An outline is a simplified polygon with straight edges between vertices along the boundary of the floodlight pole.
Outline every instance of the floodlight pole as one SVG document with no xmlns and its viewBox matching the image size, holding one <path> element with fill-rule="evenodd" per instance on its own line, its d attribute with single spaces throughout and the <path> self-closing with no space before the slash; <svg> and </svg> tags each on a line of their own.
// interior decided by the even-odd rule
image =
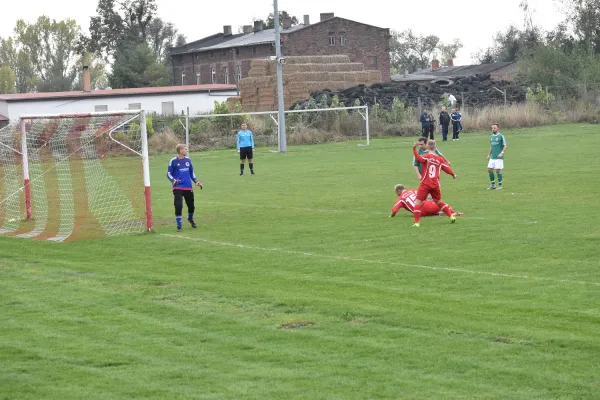
<svg viewBox="0 0 600 400">
<path fill-rule="evenodd" d="M 283 88 L 282 70 L 281 55 L 280 35 L 279 16 L 277 0 L 274 0 L 274 25 L 275 33 L 276 55 L 277 87 L 278 85 L 278 116 L 279 138 L 278 142 L 279 152 L 286 152 L 287 150 L 284 107 Z"/>
</svg>

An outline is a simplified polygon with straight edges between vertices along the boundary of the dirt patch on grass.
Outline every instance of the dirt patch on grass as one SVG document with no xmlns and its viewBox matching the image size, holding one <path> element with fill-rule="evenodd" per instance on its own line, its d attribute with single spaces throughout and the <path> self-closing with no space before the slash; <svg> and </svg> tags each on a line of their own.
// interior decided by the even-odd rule
<svg viewBox="0 0 600 400">
<path fill-rule="evenodd" d="M 288 321 L 290 322 L 283 323 L 278 326 L 282 329 L 294 329 L 309 326 L 316 326 L 316 323 L 312 321 Z"/>
</svg>

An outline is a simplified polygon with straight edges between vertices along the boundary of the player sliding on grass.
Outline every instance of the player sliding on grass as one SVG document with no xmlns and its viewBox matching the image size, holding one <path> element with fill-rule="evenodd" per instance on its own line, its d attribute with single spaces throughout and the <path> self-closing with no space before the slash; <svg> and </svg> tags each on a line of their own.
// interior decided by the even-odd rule
<svg viewBox="0 0 600 400">
<path fill-rule="evenodd" d="M 413 226 L 420 227 L 420 219 L 422 212 L 422 204 L 427 198 L 428 194 L 431 194 L 433 200 L 440 208 L 444 213 L 450 217 L 450 222 L 453 223 L 457 220 L 453 209 L 441 200 L 441 191 L 439 181 L 440 170 L 442 170 L 456 179 L 456 175 L 447 163 L 445 159 L 440 156 L 435 154 L 436 144 L 435 140 L 429 140 L 427 143 L 428 154 L 420 155 L 417 150 L 418 142 L 413 145 L 413 154 L 416 161 L 423 164 L 423 171 L 420 185 L 418 189 L 413 213 L 415 222 Z"/>
<path fill-rule="evenodd" d="M 413 214 L 417 199 L 417 191 L 414 189 L 405 189 L 404 185 L 400 184 L 396 184 L 394 190 L 398 197 L 389 217 L 393 217 L 398 213 L 400 209 L 405 209 Z M 421 208 L 421 217 L 432 216 L 440 216 L 445 214 L 435 202 L 431 201 L 423 201 Z M 460 212 L 453 212 L 457 216 L 464 216 L 464 213 Z M 452 211 L 452 208 L 449 204 L 448 206 Z"/>
</svg>

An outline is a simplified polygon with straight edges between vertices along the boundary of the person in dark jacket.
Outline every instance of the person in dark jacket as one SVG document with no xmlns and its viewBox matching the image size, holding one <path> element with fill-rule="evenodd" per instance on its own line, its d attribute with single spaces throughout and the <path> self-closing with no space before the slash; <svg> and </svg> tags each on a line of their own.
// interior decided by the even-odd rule
<svg viewBox="0 0 600 400">
<path fill-rule="evenodd" d="M 431 122 L 430 121 L 429 114 L 427 109 L 423 109 L 422 113 L 420 115 L 420 120 L 422 127 L 422 137 L 426 137 L 426 139 L 429 135 L 430 127 Z"/>
<path fill-rule="evenodd" d="M 455 108 L 452 109 L 451 120 L 453 128 L 453 136 L 452 140 L 454 141 L 459 140 L 459 134 L 461 130 L 462 132 L 462 117 L 459 111 Z"/>
<path fill-rule="evenodd" d="M 451 120 L 451 119 L 450 115 L 446 112 L 446 107 L 442 107 L 442 111 L 440 113 L 439 117 L 439 121 L 442 132 L 442 138 L 444 142 L 447 141 L 447 137 Z"/>
<path fill-rule="evenodd" d="M 429 127 L 429 139 L 434 140 L 434 135 L 435 125 L 436 125 L 434 116 L 432 110 L 429 110 L 428 113 L 428 119 L 430 124 Z"/>
</svg>

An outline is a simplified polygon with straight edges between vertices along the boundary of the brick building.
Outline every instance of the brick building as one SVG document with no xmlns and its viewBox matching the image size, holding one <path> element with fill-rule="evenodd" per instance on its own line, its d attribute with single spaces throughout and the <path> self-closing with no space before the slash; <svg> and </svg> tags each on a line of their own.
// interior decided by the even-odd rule
<svg viewBox="0 0 600 400">
<path fill-rule="evenodd" d="M 264 59 L 275 54 L 275 29 L 264 29 L 263 21 L 255 21 L 253 26 L 249 25 L 243 27 L 243 33 L 233 34 L 230 26 L 224 26 L 223 32 L 187 44 L 173 49 L 171 53 L 175 84 L 183 85 L 206 84 L 234 84 L 243 78 L 248 77 L 252 59 Z M 310 25 L 309 16 L 305 15 L 302 24 L 292 26 L 289 18 L 282 21 L 283 26 L 280 32 L 280 39 L 282 56 L 331 55 L 347 55 L 352 62 L 360 62 L 369 70 L 379 70 L 383 81 L 390 81 L 389 29 L 377 27 L 337 17 L 332 13 L 321 13 L 319 22 Z"/>
</svg>

